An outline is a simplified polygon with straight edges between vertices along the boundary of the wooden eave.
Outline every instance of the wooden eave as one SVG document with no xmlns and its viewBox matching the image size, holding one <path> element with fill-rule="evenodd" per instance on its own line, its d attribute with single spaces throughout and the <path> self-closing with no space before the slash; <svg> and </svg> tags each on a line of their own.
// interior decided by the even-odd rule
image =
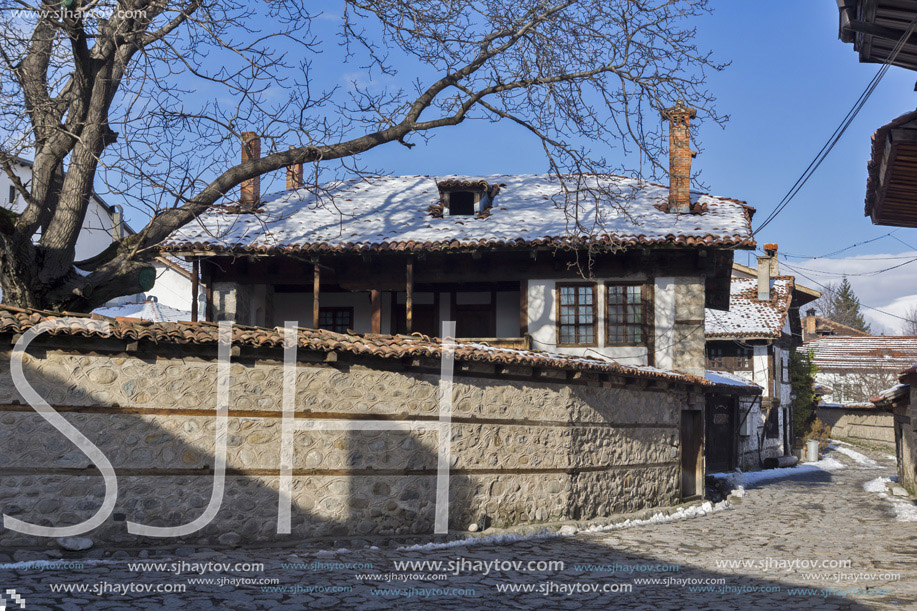
<svg viewBox="0 0 917 611">
<path fill-rule="evenodd" d="M 872 163 L 877 163 L 873 197 L 871 205 L 867 211 L 874 224 L 909 227 L 917 227 L 917 121 L 912 121 L 884 132 L 884 141 L 877 141 L 875 149 L 882 151 L 878 159 L 874 159 Z"/>
<path fill-rule="evenodd" d="M 839 12 L 839 38 L 844 42 L 853 44 L 861 63 L 885 63 L 917 14 L 917 0 L 837 0 Z M 892 64 L 911 70 L 917 70 L 917 32 L 911 34 Z"/>
</svg>

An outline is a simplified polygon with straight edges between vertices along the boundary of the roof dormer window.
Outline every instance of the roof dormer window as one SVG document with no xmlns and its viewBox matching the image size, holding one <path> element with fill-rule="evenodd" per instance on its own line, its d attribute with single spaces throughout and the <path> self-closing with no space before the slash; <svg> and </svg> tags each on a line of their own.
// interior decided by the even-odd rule
<svg viewBox="0 0 917 611">
<path fill-rule="evenodd" d="M 493 197 L 498 187 L 489 185 L 486 181 L 478 180 L 448 180 L 437 183 L 440 191 L 443 216 L 470 216 L 479 215 L 487 211 L 493 205 Z"/>
<path fill-rule="evenodd" d="M 447 194 L 445 208 L 448 212 L 448 216 L 471 216 L 475 214 L 479 196 L 479 194 L 472 191 L 453 191 Z"/>
</svg>

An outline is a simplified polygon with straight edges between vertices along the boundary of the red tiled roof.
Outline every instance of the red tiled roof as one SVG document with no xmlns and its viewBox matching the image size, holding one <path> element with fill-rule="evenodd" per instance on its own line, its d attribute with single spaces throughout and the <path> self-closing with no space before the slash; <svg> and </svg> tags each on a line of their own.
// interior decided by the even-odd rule
<svg viewBox="0 0 917 611">
<path fill-rule="evenodd" d="M 780 338 L 787 319 L 794 288 L 794 278 L 790 276 L 778 276 L 771 280 L 771 301 L 762 301 L 757 298 L 757 278 L 732 277 L 730 285 L 730 302 L 728 311 L 713 310 L 708 308 L 705 312 L 705 334 L 707 338 Z"/>
<path fill-rule="evenodd" d="M 131 341 L 142 340 L 160 344 L 197 345 L 215 345 L 218 341 L 218 327 L 216 323 L 188 322 L 156 323 L 129 318 L 108 318 L 96 315 L 57 313 L 0 305 L 0 333 L 20 334 L 42 322 L 69 317 L 80 318 L 68 326 L 48 331 L 51 336 L 111 337 Z M 647 379 L 654 379 L 713 387 L 718 386 L 700 377 L 649 367 L 624 366 L 604 359 L 493 347 L 480 343 L 458 340 L 455 346 L 455 360 L 610 374 Z M 441 339 L 418 335 L 341 334 L 330 331 L 298 328 L 299 347 L 307 350 L 346 353 L 384 358 L 426 357 L 439 358 L 441 354 Z M 284 328 L 267 328 L 233 325 L 233 345 L 279 349 L 283 348 Z M 109 323 L 109 336 L 103 333 L 102 322 Z"/>
<path fill-rule="evenodd" d="M 843 372 L 848 371 L 861 371 L 870 372 L 877 371 L 899 373 L 917 362 L 917 337 L 885 336 L 869 336 L 865 337 L 847 336 L 826 336 L 807 342 L 796 350 L 804 354 L 810 350 L 814 352 L 814 362 L 821 371 Z"/>
</svg>

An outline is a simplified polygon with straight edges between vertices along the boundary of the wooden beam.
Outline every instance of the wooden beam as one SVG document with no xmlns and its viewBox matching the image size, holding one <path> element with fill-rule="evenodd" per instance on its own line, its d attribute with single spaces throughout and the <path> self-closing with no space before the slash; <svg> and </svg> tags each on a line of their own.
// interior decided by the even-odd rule
<svg viewBox="0 0 917 611">
<path fill-rule="evenodd" d="M 320 287 L 321 269 L 317 262 L 315 262 L 313 268 L 313 306 L 312 329 L 319 329 L 320 295 Z"/>
<path fill-rule="evenodd" d="M 414 278 L 414 264 L 413 259 L 409 257 L 406 266 L 406 330 L 407 334 L 411 334 L 413 331 L 413 300 Z"/>
<path fill-rule="evenodd" d="M 199 282 L 199 261 L 196 257 L 192 263 L 192 286 L 191 290 L 192 294 L 191 311 L 191 322 L 198 322 L 198 304 Z"/>
<path fill-rule="evenodd" d="M 381 291 L 377 290 L 370 290 L 371 306 L 371 333 L 376 334 L 381 334 Z"/>
</svg>

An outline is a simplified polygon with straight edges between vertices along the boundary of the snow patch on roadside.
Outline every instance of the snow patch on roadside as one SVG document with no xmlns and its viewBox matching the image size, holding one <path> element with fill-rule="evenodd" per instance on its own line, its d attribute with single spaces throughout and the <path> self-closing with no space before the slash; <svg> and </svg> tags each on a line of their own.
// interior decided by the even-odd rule
<svg viewBox="0 0 917 611">
<path fill-rule="evenodd" d="M 850 444 L 839 445 L 839 443 L 833 440 L 829 446 L 832 451 L 836 451 L 852 459 L 864 468 L 873 469 L 880 468 L 879 464 L 874 460 L 857 451 L 845 446 Z"/>
<path fill-rule="evenodd" d="M 863 484 L 864 490 L 868 492 L 877 493 L 879 497 L 887 500 L 892 503 L 892 507 L 896 515 L 896 520 L 904 522 L 913 522 L 917 521 L 917 506 L 912 502 L 891 496 L 887 492 L 887 488 L 888 484 L 892 483 L 892 479 L 887 477 L 880 477 Z"/>
<path fill-rule="evenodd" d="M 448 542 L 420 544 L 398 548 L 399 551 L 425 551 L 488 544 L 495 544 L 499 545 L 517 542 L 560 537 L 567 537 L 582 533 L 592 534 L 612 531 L 653 524 L 661 524 L 695 518 L 704 516 L 731 508 L 731 504 L 727 500 L 714 504 L 706 500 L 703 504 L 681 507 L 669 514 L 661 512 L 645 519 L 626 520 L 622 522 L 601 526 L 593 526 L 579 529 L 571 525 L 564 526 L 558 531 L 550 531 L 546 529 L 530 534 L 498 534 L 467 538 Z"/>
<path fill-rule="evenodd" d="M 749 472 L 743 472 L 739 470 L 732 472 L 707 474 L 713 477 L 727 480 L 732 487 L 732 494 L 744 497 L 746 488 L 762 482 L 776 480 L 808 473 L 832 471 L 843 469 L 845 465 L 833 457 L 828 456 L 815 463 L 806 463 L 796 466 Z"/>
</svg>

